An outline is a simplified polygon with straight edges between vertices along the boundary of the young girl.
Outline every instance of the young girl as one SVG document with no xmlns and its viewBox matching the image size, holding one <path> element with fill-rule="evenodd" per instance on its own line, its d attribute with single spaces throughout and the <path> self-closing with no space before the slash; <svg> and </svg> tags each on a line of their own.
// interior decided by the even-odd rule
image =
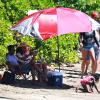
<svg viewBox="0 0 100 100">
<path fill-rule="evenodd" d="M 95 88 L 99 94 L 100 92 L 97 87 L 96 82 L 100 81 L 99 80 L 99 76 L 97 75 L 93 75 L 95 76 L 84 76 L 83 79 L 80 80 L 81 86 L 83 87 L 84 91 L 84 92 L 88 92 L 89 93 L 93 92 L 93 87 L 95 87 Z M 78 91 L 78 87 L 76 87 L 76 93 Z M 88 89 L 88 87 L 89 87 L 89 88 Z"/>
</svg>

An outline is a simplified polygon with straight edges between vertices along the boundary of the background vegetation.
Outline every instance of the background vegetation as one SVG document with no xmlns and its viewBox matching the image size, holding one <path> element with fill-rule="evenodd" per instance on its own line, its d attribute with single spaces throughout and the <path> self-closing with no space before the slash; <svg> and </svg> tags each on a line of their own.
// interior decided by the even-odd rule
<svg viewBox="0 0 100 100">
<path fill-rule="evenodd" d="M 30 45 L 32 49 L 37 48 L 40 46 L 42 47 L 37 50 L 39 50 L 39 54 L 37 58 L 41 57 L 45 57 L 46 58 L 46 62 L 50 63 L 53 62 L 57 62 L 58 60 L 58 56 L 57 41 L 57 37 L 48 40 L 44 42 L 42 41 L 37 41 L 33 38 L 26 36 L 28 37 L 23 37 L 22 35 L 18 34 L 13 31 L 10 30 L 11 27 L 24 17 L 25 17 L 28 11 L 28 10 L 32 10 L 36 9 L 38 10 L 53 7 L 59 6 L 66 7 L 74 8 L 78 10 L 80 10 L 88 14 L 92 13 L 91 12 L 96 10 L 96 11 L 100 12 L 100 0 L 0 0 L 0 6 L 1 10 L 0 11 L 0 64 L 4 64 L 5 62 L 5 56 L 7 52 L 7 49 L 6 49 L 9 44 L 17 44 L 21 42 L 25 42 L 29 45 Z M 59 52 L 60 52 L 59 56 L 60 62 L 78 62 L 79 60 L 78 55 L 77 57 L 78 41 L 78 34 L 65 34 L 67 35 L 60 36 L 59 39 Z"/>
</svg>

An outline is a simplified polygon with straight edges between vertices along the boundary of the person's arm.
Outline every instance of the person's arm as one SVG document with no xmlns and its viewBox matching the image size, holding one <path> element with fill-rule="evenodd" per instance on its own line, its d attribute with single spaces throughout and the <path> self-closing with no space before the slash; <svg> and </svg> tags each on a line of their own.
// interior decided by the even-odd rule
<svg viewBox="0 0 100 100">
<path fill-rule="evenodd" d="M 82 43 L 82 33 L 80 33 L 78 39 L 79 43 Z"/>
<path fill-rule="evenodd" d="M 95 31 L 93 31 L 94 33 L 94 39 L 98 47 L 100 47 L 99 41 L 97 40 Z"/>
<path fill-rule="evenodd" d="M 22 58 L 20 54 L 16 54 L 16 58 L 19 64 L 22 65 L 26 62 L 22 59 Z"/>
<path fill-rule="evenodd" d="M 93 92 L 93 87 L 90 83 L 89 86 L 89 92 Z"/>
<path fill-rule="evenodd" d="M 83 46 L 83 41 L 82 43 L 83 39 L 82 33 L 80 33 L 78 39 L 80 47 L 80 52 Z"/>
<path fill-rule="evenodd" d="M 98 89 L 96 84 L 94 82 L 94 86 L 98 93 L 100 93 L 100 91 Z"/>
<path fill-rule="evenodd" d="M 19 53 L 16 53 L 16 57 L 19 59 L 24 60 L 27 58 L 25 57 Z"/>
<path fill-rule="evenodd" d="M 13 66 L 10 62 L 9 59 L 9 55 L 7 53 L 6 56 L 6 64 L 9 70 L 10 68 L 11 70 L 12 65 Z"/>
<path fill-rule="evenodd" d="M 8 61 L 6 61 L 6 64 L 9 70 L 14 66 Z"/>
</svg>

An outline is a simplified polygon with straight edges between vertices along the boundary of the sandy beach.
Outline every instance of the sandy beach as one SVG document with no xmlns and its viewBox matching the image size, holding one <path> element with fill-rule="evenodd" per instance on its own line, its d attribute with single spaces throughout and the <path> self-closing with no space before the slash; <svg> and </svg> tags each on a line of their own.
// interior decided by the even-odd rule
<svg viewBox="0 0 100 100">
<path fill-rule="evenodd" d="M 12 85 L 8 85 L 0 84 L 0 100 L 52 100 L 50 99 L 55 100 L 70 100 L 68 99 L 73 100 L 89 100 L 87 99 L 95 100 L 99 100 L 100 96 L 94 88 L 94 93 L 85 93 L 79 90 L 79 91 L 77 94 L 75 91 L 75 87 L 79 85 L 81 72 L 80 73 L 81 64 L 75 64 L 74 67 L 70 66 L 66 66 L 64 63 L 61 68 L 61 71 L 63 75 L 63 84 L 62 88 L 55 87 L 51 87 L 46 84 L 35 83 L 34 85 L 31 81 L 32 80 L 16 80 L 16 83 L 15 84 L 11 86 Z M 100 91 L 100 81 L 97 85 L 99 88 Z M 98 68 L 97 73 L 100 73 L 100 68 Z M 89 68 L 89 73 L 91 69 L 92 68 Z"/>
</svg>

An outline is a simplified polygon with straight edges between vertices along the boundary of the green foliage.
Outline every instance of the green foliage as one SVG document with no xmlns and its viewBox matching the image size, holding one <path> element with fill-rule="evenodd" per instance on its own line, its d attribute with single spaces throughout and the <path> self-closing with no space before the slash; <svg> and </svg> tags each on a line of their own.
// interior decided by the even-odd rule
<svg viewBox="0 0 100 100">
<path fill-rule="evenodd" d="M 59 53 L 59 58 L 60 62 L 77 62 L 79 59 L 77 55 L 78 43 L 78 34 L 68 34 L 61 36 L 58 37 L 60 42 L 58 42 L 57 37 L 56 37 L 52 39 L 50 39 L 46 41 L 38 41 L 30 37 L 26 36 L 18 35 L 14 32 L 10 30 L 11 27 L 24 17 L 27 16 L 27 12 L 28 10 L 32 10 L 36 9 L 39 10 L 47 8 L 59 6 L 66 7 L 74 8 L 85 12 L 85 13 L 89 14 L 93 11 L 96 10 L 100 12 L 100 0 L 0 0 L 0 9 L 1 7 L 0 14 L 0 64 L 5 62 L 5 56 L 7 52 L 7 49 L 6 49 L 9 44 L 14 44 L 22 42 L 26 42 L 27 44 L 31 46 L 32 49 L 38 49 L 39 53 L 37 58 L 39 59 L 41 57 L 45 57 L 47 62 L 49 63 L 52 62 L 57 62 L 58 60 L 58 51 Z M 58 43 L 59 43 L 59 51 L 58 50 Z"/>
</svg>

